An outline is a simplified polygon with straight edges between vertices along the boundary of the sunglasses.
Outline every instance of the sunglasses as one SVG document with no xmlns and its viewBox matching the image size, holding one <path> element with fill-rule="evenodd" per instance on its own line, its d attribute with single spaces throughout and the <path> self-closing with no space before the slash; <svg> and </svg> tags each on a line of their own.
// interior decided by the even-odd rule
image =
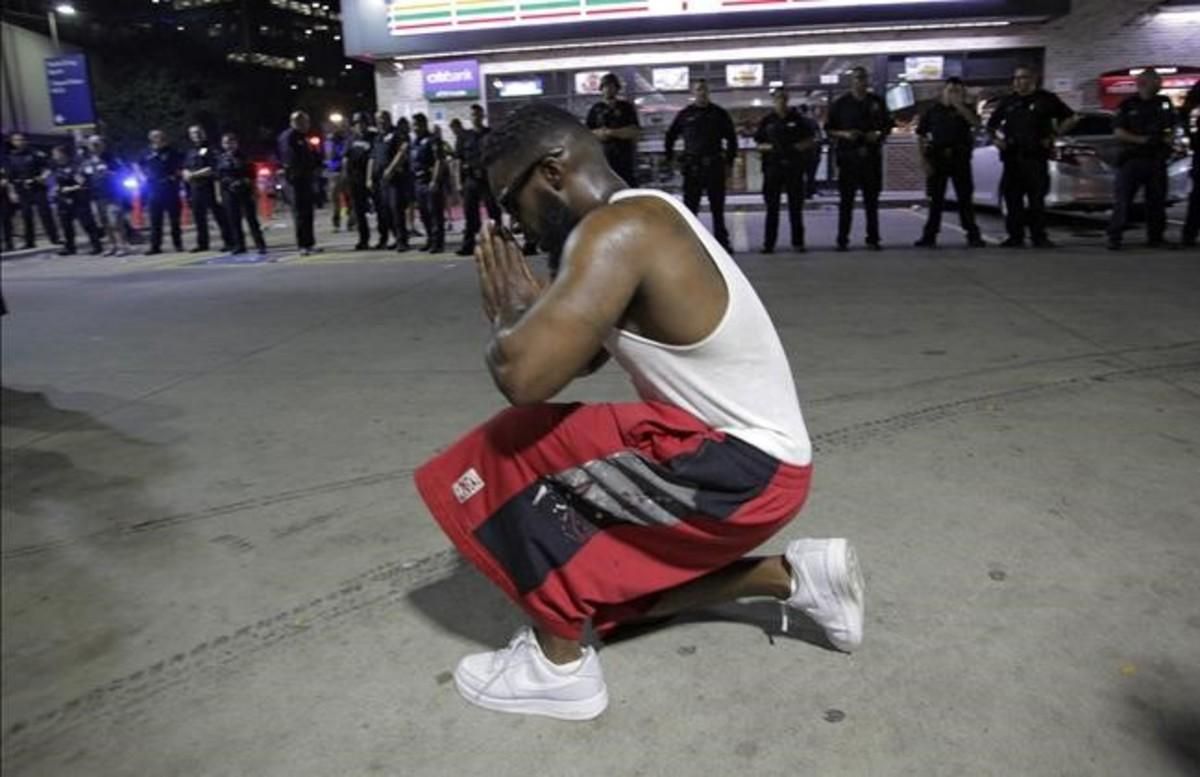
<svg viewBox="0 0 1200 777">
<path fill-rule="evenodd" d="M 560 147 L 554 149 L 535 159 L 516 176 L 510 184 L 502 190 L 497 198 L 498 204 L 514 218 L 518 217 L 518 210 L 516 201 L 521 191 L 531 178 L 536 169 L 547 159 L 560 157 L 565 149 Z"/>
</svg>

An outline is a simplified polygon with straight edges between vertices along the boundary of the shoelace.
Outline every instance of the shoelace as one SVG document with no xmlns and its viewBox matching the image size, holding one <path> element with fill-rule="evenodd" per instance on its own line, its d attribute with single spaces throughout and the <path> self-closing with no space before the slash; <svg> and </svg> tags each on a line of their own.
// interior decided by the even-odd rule
<svg viewBox="0 0 1200 777">
<path fill-rule="evenodd" d="M 492 676 L 476 693 L 477 698 L 482 696 L 506 671 L 512 661 L 518 647 L 528 641 L 529 635 L 526 629 L 522 629 L 512 638 L 507 646 L 496 651 L 493 655 L 491 665 Z"/>
</svg>

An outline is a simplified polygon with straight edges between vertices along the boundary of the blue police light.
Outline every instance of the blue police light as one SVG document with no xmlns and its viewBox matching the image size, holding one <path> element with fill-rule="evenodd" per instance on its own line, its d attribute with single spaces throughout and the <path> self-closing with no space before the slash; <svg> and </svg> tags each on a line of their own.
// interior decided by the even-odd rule
<svg viewBox="0 0 1200 777">
<path fill-rule="evenodd" d="M 126 177 L 122 182 L 122 185 L 127 189 L 131 190 L 135 190 L 139 188 L 139 183 L 136 177 Z"/>
</svg>

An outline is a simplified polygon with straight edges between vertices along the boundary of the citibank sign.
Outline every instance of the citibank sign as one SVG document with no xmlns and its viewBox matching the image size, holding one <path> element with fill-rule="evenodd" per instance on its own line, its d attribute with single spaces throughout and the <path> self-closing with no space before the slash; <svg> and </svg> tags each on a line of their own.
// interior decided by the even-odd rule
<svg viewBox="0 0 1200 777">
<path fill-rule="evenodd" d="M 480 92 L 479 65 L 477 60 L 461 60 L 423 64 L 421 70 L 425 99 L 436 100 L 471 99 L 478 97 Z"/>
</svg>

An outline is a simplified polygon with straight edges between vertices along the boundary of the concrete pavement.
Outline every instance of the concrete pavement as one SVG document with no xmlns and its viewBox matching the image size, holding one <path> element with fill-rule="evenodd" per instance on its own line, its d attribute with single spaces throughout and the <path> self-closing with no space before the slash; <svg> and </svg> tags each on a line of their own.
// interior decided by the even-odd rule
<svg viewBox="0 0 1200 777">
<path fill-rule="evenodd" d="M 521 620 L 515 610 L 455 556 L 415 495 L 410 472 L 434 451 L 503 406 L 480 359 L 485 336 L 472 265 L 456 258 L 335 251 L 302 260 L 283 248 L 256 265 L 197 264 L 201 256 L 20 258 L 0 267 L 11 314 L 3 319 L 2 744 L 5 775 L 31 775 L 621 775 L 1178 775 L 1200 769 L 1200 380 L 1200 260 L 1182 252 L 1104 253 L 1095 235 L 1059 231 L 1060 251 L 967 251 L 950 231 L 938 251 L 913 250 L 922 214 L 895 209 L 883 215 L 888 251 L 738 257 L 767 303 L 788 349 L 817 449 L 815 488 L 806 510 L 765 549 L 777 552 L 790 536 L 849 536 L 858 544 L 869 586 L 866 645 L 851 657 L 825 650 L 808 627 L 783 636 L 774 606 L 727 606 L 604 646 L 601 654 L 613 704 L 596 723 L 572 724 L 488 714 L 459 700 L 448 675 L 461 654 L 502 644 Z M 624 400 L 633 394 L 612 366 L 567 390 L 566 399 Z M 809 245 L 832 245 L 832 211 L 809 213 Z M 750 213 L 734 231 L 742 247 L 758 241 L 760 218 Z M 279 226 L 267 240 L 281 246 L 290 230 Z M 344 234 L 321 241 L 340 250 Z"/>
</svg>

